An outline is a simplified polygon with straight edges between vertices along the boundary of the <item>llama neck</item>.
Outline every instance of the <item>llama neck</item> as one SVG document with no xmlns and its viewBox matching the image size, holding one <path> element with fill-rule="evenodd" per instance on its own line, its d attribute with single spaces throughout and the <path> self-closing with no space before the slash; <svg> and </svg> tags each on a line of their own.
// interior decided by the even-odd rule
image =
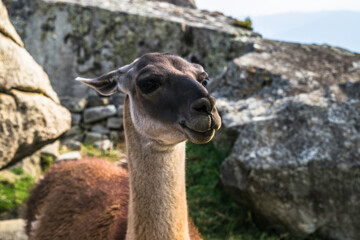
<svg viewBox="0 0 360 240">
<path fill-rule="evenodd" d="M 138 133 L 132 124 L 128 105 L 129 101 L 126 99 L 124 106 L 125 126 L 125 133 L 126 137 L 130 184 L 130 192 L 128 222 L 126 240 L 133 240 L 148 239 L 153 240 L 157 239 L 168 240 L 189 240 L 188 219 L 185 184 L 185 142 L 172 146 L 159 148 L 158 143 L 145 139 Z"/>
</svg>

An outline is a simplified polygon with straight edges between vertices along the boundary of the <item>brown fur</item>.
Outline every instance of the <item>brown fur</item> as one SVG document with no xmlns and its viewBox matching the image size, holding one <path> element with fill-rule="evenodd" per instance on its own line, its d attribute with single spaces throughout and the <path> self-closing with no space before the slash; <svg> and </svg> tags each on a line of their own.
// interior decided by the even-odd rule
<svg viewBox="0 0 360 240">
<path fill-rule="evenodd" d="M 34 233 L 30 239 L 52 240 L 63 239 L 75 240 L 88 239 L 113 239 L 120 240 L 125 239 L 127 222 L 129 191 L 129 181 L 127 171 L 106 161 L 97 159 L 82 159 L 84 160 L 66 162 L 57 164 L 50 169 L 45 177 L 33 191 L 28 201 L 26 216 L 27 221 L 26 232 L 30 236 L 33 230 L 31 226 L 37 215 L 41 218 L 42 223 Z M 190 236 L 192 240 L 199 240 L 202 238 L 190 219 L 189 224 Z"/>
</svg>

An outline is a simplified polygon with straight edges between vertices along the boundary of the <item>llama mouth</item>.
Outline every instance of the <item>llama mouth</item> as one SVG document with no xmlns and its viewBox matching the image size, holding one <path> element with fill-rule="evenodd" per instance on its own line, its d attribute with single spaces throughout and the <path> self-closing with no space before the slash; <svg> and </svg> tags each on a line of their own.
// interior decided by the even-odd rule
<svg viewBox="0 0 360 240">
<path fill-rule="evenodd" d="M 210 129 L 206 131 L 196 131 L 192 129 L 185 126 L 183 128 L 186 130 L 184 131 L 188 131 L 194 134 L 207 135 L 208 135 L 214 131 L 213 129 Z"/>
<path fill-rule="evenodd" d="M 181 127 L 183 128 L 185 133 L 188 138 L 188 140 L 194 143 L 199 144 L 206 143 L 210 141 L 213 137 L 215 133 L 215 130 L 211 128 L 209 130 L 205 131 L 197 131 L 187 127 L 185 123 L 180 123 Z"/>
<path fill-rule="evenodd" d="M 199 133 L 198 134 L 210 132 L 215 129 L 215 125 L 216 125 L 214 118 L 212 114 L 209 114 L 205 116 L 207 117 L 201 116 L 201 118 L 196 118 L 195 120 L 189 121 L 191 127 L 189 127 L 186 120 L 181 120 L 179 123 L 183 129 L 187 129 L 195 133 Z"/>
<path fill-rule="evenodd" d="M 181 127 L 186 130 L 190 131 L 196 134 L 204 134 L 212 131 L 213 129 L 210 127 L 209 129 L 203 130 L 195 130 L 187 126 L 185 122 L 183 121 L 184 122 L 180 122 Z"/>
</svg>

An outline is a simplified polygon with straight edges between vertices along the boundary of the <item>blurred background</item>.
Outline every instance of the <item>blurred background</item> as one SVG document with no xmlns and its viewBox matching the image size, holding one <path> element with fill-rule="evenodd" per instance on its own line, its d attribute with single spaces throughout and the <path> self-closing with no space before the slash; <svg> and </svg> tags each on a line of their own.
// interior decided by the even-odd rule
<svg viewBox="0 0 360 240">
<path fill-rule="evenodd" d="M 205 145 L 187 144 L 187 192 L 189 213 L 204 239 L 263 240 L 290 240 L 295 239 L 320 240 L 360 240 L 360 77 L 360 2 L 355 0 L 301 1 L 264 0 L 244 1 L 167 0 L 161 1 L 127 0 L 0 0 L 0 240 L 25 239 L 22 216 L 28 193 L 52 165 L 62 161 L 76 161 L 85 157 L 101 158 L 123 167 L 127 167 L 123 126 L 123 110 L 124 94 L 119 93 L 110 97 L 99 96 L 95 91 L 73 80 L 77 76 L 94 77 L 120 67 L 149 52 L 171 52 L 203 66 L 210 76 L 209 91 L 216 98 L 223 125 L 211 142 Z"/>
</svg>

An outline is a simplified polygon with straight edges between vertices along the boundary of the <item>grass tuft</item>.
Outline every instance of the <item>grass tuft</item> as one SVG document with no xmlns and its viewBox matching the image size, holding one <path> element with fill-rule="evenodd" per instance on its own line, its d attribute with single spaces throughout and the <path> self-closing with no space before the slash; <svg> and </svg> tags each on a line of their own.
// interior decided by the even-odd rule
<svg viewBox="0 0 360 240">
<path fill-rule="evenodd" d="M 27 199 L 29 189 L 35 184 L 35 179 L 28 174 L 21 168 L 13 168 L 7 176 L 0 174 L 0 214 L 15 208 L 24 202 L 25 199 Z"/>
<path fill-rule="evenodd" d="M 252 22 L 250 18 L 248 16 L 246 19 L 242 21 L 240 20 L 234 19 L 233 24 L 234 26 L 241 27 L 247 29 L 252 30 Z"/>
<path fill-rule="evenodd" d="M 109 150 L 104 151 L 97 148 L 90 144 L 82 144 L 81 153 L 82 156 L 96 157 L 97 158 L 105 159 L 111 162 L 114 162 L 119 160 L 121 155 L 121 152 L 125 152 L 125 144 L 123 143 L 117 143 L 117 146 L 114 148 L 112 148 Z M 115 150 L 118 149 L 120 150 Z"/>
<path fill-rule="evenodd" d="M 50 155 L 45 154 L 41 154 L 40 161 L 41 168 L 43 173 L 45 173 L 53 164 L 55 160 L 55 157 Z"/>
</svg>

